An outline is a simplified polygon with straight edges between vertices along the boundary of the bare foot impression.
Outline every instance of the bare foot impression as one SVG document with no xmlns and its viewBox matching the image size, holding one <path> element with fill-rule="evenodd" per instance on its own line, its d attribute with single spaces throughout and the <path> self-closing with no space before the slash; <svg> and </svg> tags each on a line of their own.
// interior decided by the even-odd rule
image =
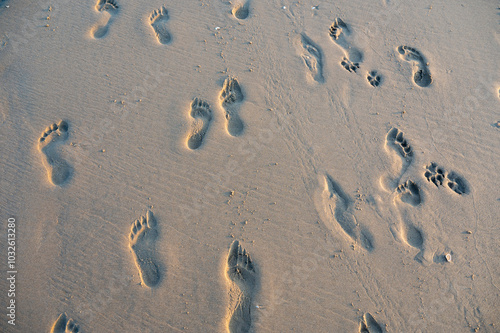
<svg viewBox="0 0 500 333">
<path fill-rule="evenodd" d="M 444 168 L 440 166 L 436 163 L 432 162 L 431 164 L 427 166 L 424 175 L 428 181 L 433 183 L 437 187 L 442 186 L 446 186 L 457 194 L 462 195 L 469 193 L 469 187 L 466 180 L 453 171 L 447 173 Z"/>
<path fill-rule="evenodd" d="M 148 211 L 147 214 L 134 222 L 131 227 L 131 232 L 129 236 L 129 245 L 133 253 L 135 263 L 139 271 L 142 282 L 146 287 L 153 287 L 157 285 L 160 279 L 159 270 L 154 258 L 154 246 L 158 233 L 156 228 L 157 224 L 155 219 L 151 211 Z"/>
<path fill-rule="evenodd" d="M 67 317 L 66 313 L 61 313 L 57 320 L 54 323 L 51 329 L 50 333 L 77 333 L 81 330 L 79 330 L 79 326 L 73 321 L 73 319 Z"/>
<path fill-rule="evenodd" d="M 65 142 L 68 137 L 68 123 L 62 120 L 58 123 L 47 127 L 42 135 L 39 139 L 38 146 L 39 151 L 42 153 L 42 161 L 47 171 L 50 182 L 55 185 L 61 185 L 69 179 L 72 169 L 67 162 L 60 157 L 57 149 L 61 143 Z"/>
<path fill-rule="evenodd" d="M 315 81 L 320 83 L 324 81 L 322 73 L 323 62 L 322 57 L 322 52 L 320 48 L 309 38 L 305 34 L 301 34 L 301 56 L 305 64 L 308 69 L 310 75 Z"/>
<path fill-rule="evenodd" d="M 364 229 L 360 226 L 353 213 L 353 201 L 327 173 L 324 177 L 324 186 L 322 194 L 322 203 L 327 221 L 326 222 L 327 226 L 332 232 L 334 227 L 333 223 L 339 225 L 345 233 L 352 241 L 360 243 L 362 247 L 371 252 L 374 248 L 372 237 L 368 230 Z"/>
<path fill-rule="evenodd" d="M 381 184 L 387 191 L 391 192 L 399 185 L 401 178 L 413 161 L 413 153 L 412 148 L 406 139 L 403 132 L 396 128 L 392 128 L 386 136 L 385 144 L 385 148 L 388 154 L 390 154 L 398 161 L 393 165 L 393 169 L 397 169 L 399 166 L 399 172 L 392 172 L 386 176 L 380 178 Z"/>
<path fill-rule="evenodd" d="M 95 38 L 98 39 L 102 38 L 106 36 L 109 30 L 109 26 L 110 26 L 118 10 L 118 6 L 115 0 L 98 0 L 98 1 L 95 7 L 95 11 L 102 12 L 106 17 L 104 23 L 99 23 L 94 26 L 91 31 L 91 35 Z"/>
<path fill-rule="evenodd" d="M 188 137 L 187 144 L 189 148 L 193 150 L 198 148 L 202 145 L 203 141 L 212 119 L 212 112 L 210 108 L 208 103 L 200 99 L 196 98 L 192 102 L 190 108 L 190 115 L 194 120 L 191 132 Z"/>
<path fill-rule="evenodd" d="M 235 78 L 228 77 L 225 81 L 219 98 L 221 105 L 225 112 L 226 124 L 227 131 L 230 135 L 235 136 L 239 136 L 243 132 L 244 126 L 242 121 L 239 115 L 239 109 L 240 105 L 244 98 L 244 97 L 238 82 Z"/>
<path fill-rule="evenodd" d="M 371 86 L 376 87 L 378 87 L 379 86 L 381 82 L 381 78 L 377 73 L 377 71 L 373 70 L 374 71 L 370 71 L 367 75 L 367 79 Z"/>
<path fill-rule="evenodd" d="M 242 4 L 241 3 L 234 6 L 232 10 L 232 14 L 238 19 L 242 20 L 246 19 L 249 15 L 249 3 L 250 1 L 249 0 Z"/>
<path fill-rule="evenodd" d="M 417 184 L 410 180 L 408 180 L 403 184 L 399 185 L 397 189 L 396 190 L 401 200 L 402 201 L 409 204 L 413 206 L 418 206 L 421 202 L 420 190 Z"/>
<path fill-rule="evenodd" d="M 337 17 L 329 29 L 329 34 L 334 43 L 341 48 L 344 53 L 344 56 L 340 64 L 343 67 L 350 72 L 356 72 L 359 66 L 363 59 L 363 55 L 361 51 L 352 45 L 351 38 L 352 31 L 343 20 Z"/>
<path fill-rule="evenodd" d="M 413 48 L 406 46 L 401 46 L 397 48 L 401 58 L 406 61 L 412 63 L 414 67 L 413 72 L 413 79 L 416 84 L 421 87 L 425 87 L 429 86 L 432 82 L 432 78 L 425 59 L 420 52 Z"/>
<path fill-rule="evenodd" d="M 251 313 L 253 295 L 256 290 L 256 273 L 250 255 L 244 250 L 237 239 L 231 245 L 227 259 L 226 273 L 226 277 L 229 287 L 229 293 L 230 301 L 228 309 L 227 322 L 227 328 L 230 333 L 244 333 L 250 331 L 252 318 Z"/>
<path fill-rule="evenodd" d="M 381 327 L 378 323 L 370 313 L 365 313 L 361 322 L 360 323 L 359 333 L 383 333 L 383 331 Z"/>
<path fill-rule="evenodd" d="M 156 36 L 159 43 L 162 44 L 168 44 L 171 40 L 171 36 L 166 27 L 166 22 L 169 18 L 167 9 L 163 5 L 159 10 L 155 10 L 151 13 L 149 18 L 151 26 Z"/>
</svg>

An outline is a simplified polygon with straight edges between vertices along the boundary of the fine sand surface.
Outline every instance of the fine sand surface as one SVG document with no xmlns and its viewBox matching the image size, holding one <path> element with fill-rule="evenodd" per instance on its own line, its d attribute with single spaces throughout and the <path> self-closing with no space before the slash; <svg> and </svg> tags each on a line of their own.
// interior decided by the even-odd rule
<svg viewBox="0 0 500 333">
<path fill-rule="evenodd" d="M 1 332 L 500 332 L 500 301 L 500 10 L 497 1 L 406 1 L 400 0 L 300 1 L 216 0 L 156 2 L 148 1 L 0 0 L 0 196 L 1 210 L 0 247 Z M 10 216 L 16 218 L 16 327 L 7 323 L 7 221 Z"/>
</svg>

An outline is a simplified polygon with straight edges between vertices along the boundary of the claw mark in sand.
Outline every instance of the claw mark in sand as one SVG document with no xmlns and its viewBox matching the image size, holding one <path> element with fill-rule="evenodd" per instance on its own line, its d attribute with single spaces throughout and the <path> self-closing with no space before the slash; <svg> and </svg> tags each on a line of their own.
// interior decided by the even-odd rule
<svg viewBox="0 0 500 333">
<path fill-rule="evenodd" d="M 351 38 L 351 30 L 343 20 L 337 17 L 330 27 L 329 34 L 333 42 L 343 50 L 344 56 L 341 62 L 341 66 L 350 72 L 356 72 L 363 60 L 363 53 L 358 49 L 352 45 Z"/>
<path fill-rule="evenodd" d="M 154 246 L 158 233 L 156 228 L 157 224 L 155 219 L 151 211 L 148 211 L 147 214 L 134 222 L 131 227 L 131 231 L 129 237 L 129 245 L 133 252 L 135 263 L 139 271 L 142 282 L 146 287 L 153 287 L 157 285 L 160 279 L 159 270 L 154 258 Z"/>
<path fill-rule="evenodd" d="M 251 305 L 254 294 L 256 290 L 256 273 L 250 255 L 244 250 L 237 239 L 231 245 L 227 259 L 226 276 L 229 287 L 229 294 L 230 302 L 228 310 L 227 322 L 227 326 L 230 333 L 242 333 L 249 332 L 251 325 Z"/>
<path fill-rule="evenodd" d="M 406 46 L 401 46 L 397 48 L 401 58 L 406 61 L 414 64 L 413 75 L 413 79 L 416 84 L 421 87 L 425 87 L 429 86 L 432 82 L 432 78 L 425 59 L 420 52 L 413 48 Z"/>
<path fill-rule="evenodd" d="M 163 6 L 159 9 L 155 10 L 151 13 L 149 18 L 151 26 L 156 36 L 159 43 L 162 44 L 168 44 L 171 40 L 171 36 L 166 27 L 166 22 L 169 18 L 168 14 L 168 10 Z"/>
<path fill-rule="evenodd" d="M 61 120 L 58 124 L 53 124 L 47 128 L 39 139 L 38 148 L 41 153 L 42 153 L 43 157 L 42 161 L 48 173 L 48 177 L 51 183 L 55 185 L 61 185 L 69 179 L 72 169 L 65 160 L 62 159 L 57 151 L 57 147 L 67 139 L 68 135 L 68 122 Z"/>
<path fill-rule="evenodd" d="M 320 48 L 309 38 L 305 34 L 301 34 L 301 45 L 302 47 L 301 52 L 301 56 L 305 64 L 309 71 L 310 76 L 317 82 L 322 83 L 324 80 L 322 72 L 323 63 L 322 56 L 322 52 Z"/>
<path fill-rule="evenodd" d="M 104 24 L 99 23 L 94 26 L 91 31 L 92 36 L 97 39 L 105 37 L 107 34 L 110 26 L 118 10 L 118 6 L 115 0 L 100 0 L 96 3 L 95 10 L 99 12 L 106 13 L 107 18 Z"/>
<path fill-rule="evenodd" d="M 244 98 L 242 91 L 238 82 L 235 78 L 228 77 L 225 81 L 221 92 L 219 98 L 221 105 L 225 112 L 226 124 L 226 128 L 228 133 L 233 136 L 239 136 L 243 132 L 244 126 L 242 121 L 239 115 L 239 109 L 240 105 Z"/>
<path fill-rule="evenodd" d="M 379 324 L 370 313 L 365 313 L 361 322 L 360 323 L 359 333 L 383 333 L 383 331 L 380 325 Z"/>
<path fill-rule="evenodd" d="M 73 320 L 73 319 L 67 317 L 66 313 L 61 313 L 57 320 L 54 323 L 51 329 L 50 333 L 76 333 L 80 332 L 79 327 Z"/>
<path fill-rule="evenodd" d="M 361 227 L 353 214 L 353 201 L 347 196 L 336 182 L 327 174 L 324 177 L 324 187 L 321 196 L 322 203 L 321 204 L 324 214 L 320 213 L 321 217 L 325 217 L 326 221 L 324 221 L 325 224 L 333 233 L 335 229 L 334 225 L 336 224 L 340 226 L 345 233 L 352 241 L 360 243 L 362 247 L 371 252 L 374 248 L 374 244 L 371 233 L 368 230 Z"/>
<path fill-rule="evenodd" d="M 187 144 L 189 148 L 193 150 L 199 148 L 202 144 L 212 119 L 212 112 L 210 108 L 208 103 L 200 99 L 196 98 L 192 102 L 190 108 L 190 116 L 194 119 L 193 126 L 191 132 L 188 137 Z"/>
</svg>

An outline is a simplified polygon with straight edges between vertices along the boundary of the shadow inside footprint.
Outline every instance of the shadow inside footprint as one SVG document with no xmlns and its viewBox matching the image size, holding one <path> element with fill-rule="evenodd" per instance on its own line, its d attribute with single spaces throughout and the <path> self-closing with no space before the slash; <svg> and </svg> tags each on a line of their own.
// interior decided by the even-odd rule
<svg viewBox="0 0 500 333">
<path fill-rule="evenodd" d="M 192 101 L 190 108 L 190 116 L 195 119 L 192 130 L 188 137 L 187 144 L 190 149 L 194 150 L 199 148 L 202 144 L 212 118 L 212 112 L 210 108 L 208 103 L 200 99 L 196 98 Z"/>
<path fill-rule="evenodd" d="M 67 140 L 68 136 L 68 129 L 69 127 L 67 121 L 62 120 L 56 124 L 55 123 L 48 127 L 46 129 L 39 140 L 38 147 L 43 156 L 43 163 L 47 171 L 50 182 L 55 185 L 61 185 L 69 179 L 72 172 L 72 169 L 68 163 L 60 157 L 57 148 L 60 144 Z"/>
<path fill-rule="evenodd" d="M 168 10 L 163 5 L 159 10 L 155 10 L 151 13 L 149 18 L 151 26 L 159 43 L 162 44 L 168 44 L 171 40 L 171 36 L 166 27 L 166 22 L 169 18 L 168 14 Z"/>
<path fill-rule="evenodd" d="M 362 333 L 383 333 L 383 331 L 380 325 L 379 324 L 370 313 L 365 313 L 362 320 L 360 324 L 359 332 Z"/>
<path fill-rule="evenodd" d="M 225 112 L 227 131 L 230 135 L 234 136 L 238 136 L 242 134 L 244 127 L 244 125 L 239 115 L 239 107 L 244 98 L 241 88 L 238 82 L 235 78 L 228 77 L 224 82 L 222 90 L 219 97 L 221 105 Z"/>
<path fill-rule="evenodd" d="M 417 65 L 417 70 L 414 71 L 413 75 L 413 79 L 416 85 L 423 87 L 428 87 L 432 82 L 432 77 L 424 57 L 422 56 L 420 52 L 413 48 L 406 46 L 401 46 L 397 48 L 402 59 L 409 62 L 415 62 Z"/>
<path fill-rule="evenodd" d="M 50 333 L 76 333 L 80 332 L 79 327 L 73 320 L 73 319 L 67 317 L 66 313 L 61 313 L 57 320 L 54 323 L 51 329 Z"/>
<path fill-rule="evenodd" d="M 98 24 L 92 29 L 91 33 L 94 38 L 99 39 L 104 37 L 108 34 L 109 27 L 113 20 L 113 18 L 117 11 L 118 10 L 118 6 L 115 0 L 99 0 L 95 7 L 96 11 L 101 12 L 106 12 L 109 16 L 105 24 Z"/>
<path fill-rule="evenodd" d="M 397 192 L 398 192 L 402 201 L 409 204 L 413 206 L 418 206 L 421 202 L 420 190 L 417 184 L 410 180 L 407 181 L 407 182 L 401 185 L 397 188 Z"/>
<path fill-rule="evenodd" d="M 232 284 L 229 291 L 232 295 L 228 310 L 229 314 L 228 328 L 230 333 L 244 333 L 249 332 L 251 325 L 251 305 L 254 294 L 256 290 L 256 274 L 253 263 L 248 253 L 244 250 L 237 239 L 232 244 L 230 248 L 227 260 L 227 266 L 226 273 L 228 279 Z"/>
<path fill-rule="evenodd" d="M 242 20 L 246 19 L 249 15 L 249 2 L 248 0 L 245 4 L 241 4 L 236 6 L 232 9 L 232 14 L 238 19 Z"/>
<path fill-rule="evenodd" d="M 308 37 L 304 34 L 301 34 L 301 42 L 303 50 L 301 55 L 303 60 L 305 64 L 308 69 L 311 76 L 314 80 L 320 83 L 324 82 L 323 74 L 322 73 L 323 68 L 322 52 L 320 48 Z"/>
<path fill-rule="evenodd" d="M 148 211 L 146 215 L 135 221 L 132 225 L 129 237 L 129 245 L 133 252 L 135 263 L 139 271 L 142 282 L 146 287 L 153 287 L 157 285 L 160 279 L 158 267 L 154 258 L 154 244 L 158 234 L 156 221 L 151 211 Z"/>
</svg>

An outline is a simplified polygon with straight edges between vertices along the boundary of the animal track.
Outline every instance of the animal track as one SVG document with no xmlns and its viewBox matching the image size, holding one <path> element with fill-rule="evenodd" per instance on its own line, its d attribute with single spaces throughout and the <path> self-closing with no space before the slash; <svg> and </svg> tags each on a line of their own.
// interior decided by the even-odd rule
<svg viewBox="0 0 500 333">
<path fill-rule="evenodd" d="M 409 62 L 416 63 L 416 69 L 413 70 L 413 79 L 416 84 L 421 87 L 425 87 L 429 86 L 432 82 L 432 78 L 426 62 L 424 57 L 422 56 L 420 52 L 413 48 L 406 46 L 401 46 L 397 48 L 402 59 Z"/>
<path fill-rule="evenodd" d="M 105 12 L 108 14 L 108 18 L 104 24 L 97 24 L 91 31 L 92 36 L 97 39 L 105 37 L 108 33 L 109 27 L 113 20 L 118 10 L 118 6 L 115 0 L 99 0 L 95 6 L 95 10 L 99 12 Z"/>
<path fill-rule="evenodd" d="M 360 323 L 359 333 L 383 333 L 383 331 L 381 327 L 378 323 L 370 313 L 365 313 L 361 322 Z"/>
<path fill-rule="evenodd" d="M 212 112 L 210 108 L 208 103 L 200 99 L 196 98 L 192 101 L 190 108 L 190 115 L 194 120 L 193 127 L 191 132 L 188 137 L 187 144 L 189 148 L 193 150 L 198 148 L 202 145 L 203 141 L 212 119 Z"/>
<path fill-rule="evenodd" d="M 225 112 L 226 124 L 227 131 L 230 135 L 235 136 L 239 136 L 243 132 L 244 126 L 242 121 L 239 115 L 239 110 L 240 105 L 244 98 L 242 91 L 238 82 L 235 78 L 228 77 L 224 82 L 222 90 L 220 94 L 219 98 L 221 105 Z"/>
<path fill-rule="evenodd" d="M 320 83 L 324 81 L 322 70 L 323 65 L 322 61 L 322 52 L 320 48 L 309 38 L 305 34 L 301 34 L 301 38 L 302 50 L 301 56 L 305 64 L 309 71 L 309 73 L 314 80 Z"/>
<path fill-rule="evenodd" d="M 381 82 L 381 78 L 377 73 L 377 71 L 372 71 L 367 74 L 367 79 L 371 86 L 375 87 L 379 86 Z"/>
<path fill-rule="evenodd" d="M 55 185 L 61 185 L 69 179 L 72 169 L 66 161 L 62 159 L 57 151 L 57 147 L 67 139 L 68 135 L 68 123 L 62 120 L 57 124 L 53 124 L 47 128 L 39 139 L 38 148 L 43 156 L 43 163 L 47 171 L 50 182 Z"/>
<path fill-rule="evenodd" d="M 143 216 L 132 224 L 129 239 L 129 245 L 133 252 L 135 263 L 139 271 L 142 283 L 148 287 L 153 287 L 157 285 L 160 279 L 159 270 L 154 258 L 154 246 L 158 233 L 156 228 L 157 224 L 155 219 L 151 211 L 148 211 L 145 217 Z"/>
<path fill-rule="evenodd" d="M 418 186 L 413 181 L 409 180 L 405 183 L 400 185 L 396 190 L 398 194 L 399 194 L 402 201 L 412 205 L 412 206 L 416 206 L 420 204 L 421 202 L 420 190 Z"/>
<path fill-rule="evenodd" d="M 344 193 L 340 187 L 329 175 L 325 175 L 324 180 L 324 187 L 322 195 L 323 205 L 329 223 L 337 223 L 351 240 L 355 242 L 360 242 L 362 247 L 371 252 L 374 248 L 372 237 L 368 231 L 361 228 L 353 214 L 352 200 Z"/>
<path fill-rule="evenodd" d="M 159 43 L 164 44 L 168 44 L 171 40 L 171 36 L 166 27 L 166 22 L 169 18 L 168 14 L 168 10 L 163 6 L 159 9 L 155 10 L 151 13 L 149 18 L 151 26 L 156 36 Z"/>
<path fill-rule="evenodd" d="M 342 67 L 343 67 L 350 72 L 356 72 L 359 66 L 363 59 L 363 55 L 361 51 L 352 45 L 352 43 L 348 40 L 350 39 L 351 31 L 345 22 L 340 18 L 336 18 L 329 30 L 329 34 L 335 44 L 336 44 L 342 49 L 344 53 L 344 57 L 340 63 Z"/>
<path fill-rule="evenodd" d="M 77 333 L 81 330 L 79 330 L 79 326 L 70 318 L 68 320 L 66 313 L 61 313 L 57 320 L 54 323 L 52 327 L 50 332 L 53 333 Z"/>
<path fill-rule="evenodd" d="M 249 15 L 249 1 L 248 1 L 243 4 L 236 5 L 232 10 L 232 14 L 237 18 L 241 20 L 242 20 L 246 19 Z"/>
<path fill-rule="evenodd" d="M 231 245 L 227 259 L 226 274 L 229 286 L 230 305 L 229 303 L 227 325 L 230 333 L 244 333 L 249 331 L 251 326 L 251 305 L 256 286 L 256 273 L 250 255 L 244 250 L 237 239 Z"/>
<path fill-rule="evenodd" d="M 441 186 L 447 186 L 456 193 L 460 195 L 467 194 L 469 193 L 468 185 L 465 179 L 460 176 L 453 171 L 447 174 L 445 170 L 436 163 L 432 162 L 431 164 L 427 166 L 424 175 L 429 182 L 431 182 L 438 187 Z"/>
</svg>

